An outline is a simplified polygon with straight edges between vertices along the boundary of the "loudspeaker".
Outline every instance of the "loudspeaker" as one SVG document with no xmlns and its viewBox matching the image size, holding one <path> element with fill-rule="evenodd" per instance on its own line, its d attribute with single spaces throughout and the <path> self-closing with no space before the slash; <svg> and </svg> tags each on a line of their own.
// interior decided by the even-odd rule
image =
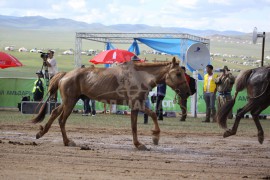
<svg viewBox="0 0 270 180">
<path fill-rule="evenodd" d="M 34 101 L 22 101 L 21 104 L 21 110 L 22 114 L 38 114 L 39 111 L 41 107 L 44 103 L 42 103 Z M 47 105 L 46 114 L 51 113 L 54 108 L 60 105 L 60 103 L 52 102 L 48 102 Z"/>
<path fill-rule="evenodd" d="M 36 114 L 38 113 L 40 109 L 43 104 L 43 103 L 32 101 L 22 101 L 21 104 L 21 110 L 22 114 Z M 47 114 L 47 109 L 46 112 Z"/>
</svg>

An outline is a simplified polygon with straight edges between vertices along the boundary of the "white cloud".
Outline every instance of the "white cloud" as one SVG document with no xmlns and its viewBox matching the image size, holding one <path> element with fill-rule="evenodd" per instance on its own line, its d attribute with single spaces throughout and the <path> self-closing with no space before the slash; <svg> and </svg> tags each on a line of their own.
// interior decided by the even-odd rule
<svg viewBox="0 0 270 180">
<path fill-rule="evenodd" d="M 185 8 L 191 9 L 195 9 L 198 2 L 198 0 L 173 0 L 172 3 L 172 5 L 176 5 L 173 3 L 175 3 L 179 6 Z"/>
<path fill-rule="evenodd" d="M 231 0 L 208 0 L 208 3 L 212 4 L 216 4 L 227 5 L 231 5 Z"/>
<path fill-rule="evenodd" d="M 61 4 L 53 4 L 51 5 L 52 9 L 52 10 L 59 11 L 63 10 L 63 5 Z"/>
<path fill-rule="evenodd" d="M 86 8 L 86 4 L 85 0 L 69 0 L 67 3 L 69 7 L 75 10 L 82 10 Z"/>
<path fill-rule="evenodd" d="M 108 4 L 107 7 L 109 12 L 112 13 L 118 13 L 120 9 L 119 8 L 117 4 Z"/>
<path fill-rule="evenodd" d="M 92 0 L 53 0 L 41 1 L 38 3 L 34 0 L 17 1 L 13 0 L 0 0 L 0 4 L 1 10 L 0 14 L 4 15 L 21 16 L 35 16 L 39 15 L 49 18 L 68 18 L 89 23 L 101 23 L 106 25 L 117 24 L 141 24 L 177 27 L 182 27 L 198 29 L 232 30 L 237 30 L 241 29 L 246 32 L 250 32 L 249 28 L 255 26 L 265 31 L 270 31 L 269 21 L 270 19 L 270 0 L 239 0 L 237 1 L 229 0 L 147 0 L 131 1 L 133 0 L 104 0 L 100 1 Z M 47 10 L 43 10 L 45 6 Z"/>
<path fill-rule="evenodd" d="M 93 8 L 86 14 L 85 14 L 77 16 L 74 17 L 75 20 L 81 21 L 89 23 L 102 22 L 106 19 L 106 17 L 105 13 L 100 10 L 100 9 Z"/>
</svg>

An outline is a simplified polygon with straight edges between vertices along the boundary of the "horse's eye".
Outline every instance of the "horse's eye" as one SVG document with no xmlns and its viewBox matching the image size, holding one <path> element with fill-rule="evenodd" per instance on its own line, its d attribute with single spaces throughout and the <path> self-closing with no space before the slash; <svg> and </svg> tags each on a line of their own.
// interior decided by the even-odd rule
<svg viewBox="0 0 270 180">
<path fill-rule="evenodd" d="M 180 72 L 176 74 L 177 77 L 181 77 L 181 73 Z"/>
</svg>

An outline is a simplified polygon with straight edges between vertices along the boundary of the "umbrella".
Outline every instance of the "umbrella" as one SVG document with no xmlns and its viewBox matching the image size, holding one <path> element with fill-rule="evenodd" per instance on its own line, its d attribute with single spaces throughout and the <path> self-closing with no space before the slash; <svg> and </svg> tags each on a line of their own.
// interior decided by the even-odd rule
<svg viewBox="0 0 270 180">
<path fill-rule="evenodd" d="M 126 62 L 131 60 L 131 57 L 136 56 L 134 53 L 124 50 L 118 49 L 112 49 L 114 50 L 110 50 L 104 51 L 100 53 L 92 59 L 88 61 L 91 62 L 95 64 L 111 64 L 116 62 L 121 63 Z"/>
<path fill-rule="evenodd" d="M 0 68 L 5 69 L 3 68 L 15 67 L 22 66 L 22 64 L 18 59 L 11 55 L 3 52 L 0 52 Z"/>
</svg>

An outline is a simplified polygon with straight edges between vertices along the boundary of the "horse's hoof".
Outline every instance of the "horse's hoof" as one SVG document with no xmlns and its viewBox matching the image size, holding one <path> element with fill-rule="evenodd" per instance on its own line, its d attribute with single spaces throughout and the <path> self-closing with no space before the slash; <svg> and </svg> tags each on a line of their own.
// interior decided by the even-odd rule
<svg viewBox="0 0 270 180">
<path fill-rule="evenodd" d="M 258 140 L 260 144 L 263 144 L 264 138 L 264 136 L 258 136 Z"/>
<path fill-rule="evenodd" d="M 144 151 L 150 151 L 150 149 L 149 149 L 144 145 L 142 144 L 137 147 L 139 149 L 137 150 Z"/>
<path fill-rule="evenodd" d="M 41 137 L 40 132 L 36 134 L 36 139 L 39 139 Z"/>
<path fill-rule="evenodd" d="M 159 141 L 159 137 L 153 136 L 152 138 L 154 145 L 158 145 Z"/>
<path fill-rule="evenodd" d="M 223 135 L 224 138 L 228 137 L 232 135 L 230 128 L 229 130 L 225 131 Z"/>
<path fill-rule="evenodd" d="M 76 145 L 77 144 L 73 141 L 69 141 L 68 144 L 69 147 L 75 147 Z"/>
</svg>

